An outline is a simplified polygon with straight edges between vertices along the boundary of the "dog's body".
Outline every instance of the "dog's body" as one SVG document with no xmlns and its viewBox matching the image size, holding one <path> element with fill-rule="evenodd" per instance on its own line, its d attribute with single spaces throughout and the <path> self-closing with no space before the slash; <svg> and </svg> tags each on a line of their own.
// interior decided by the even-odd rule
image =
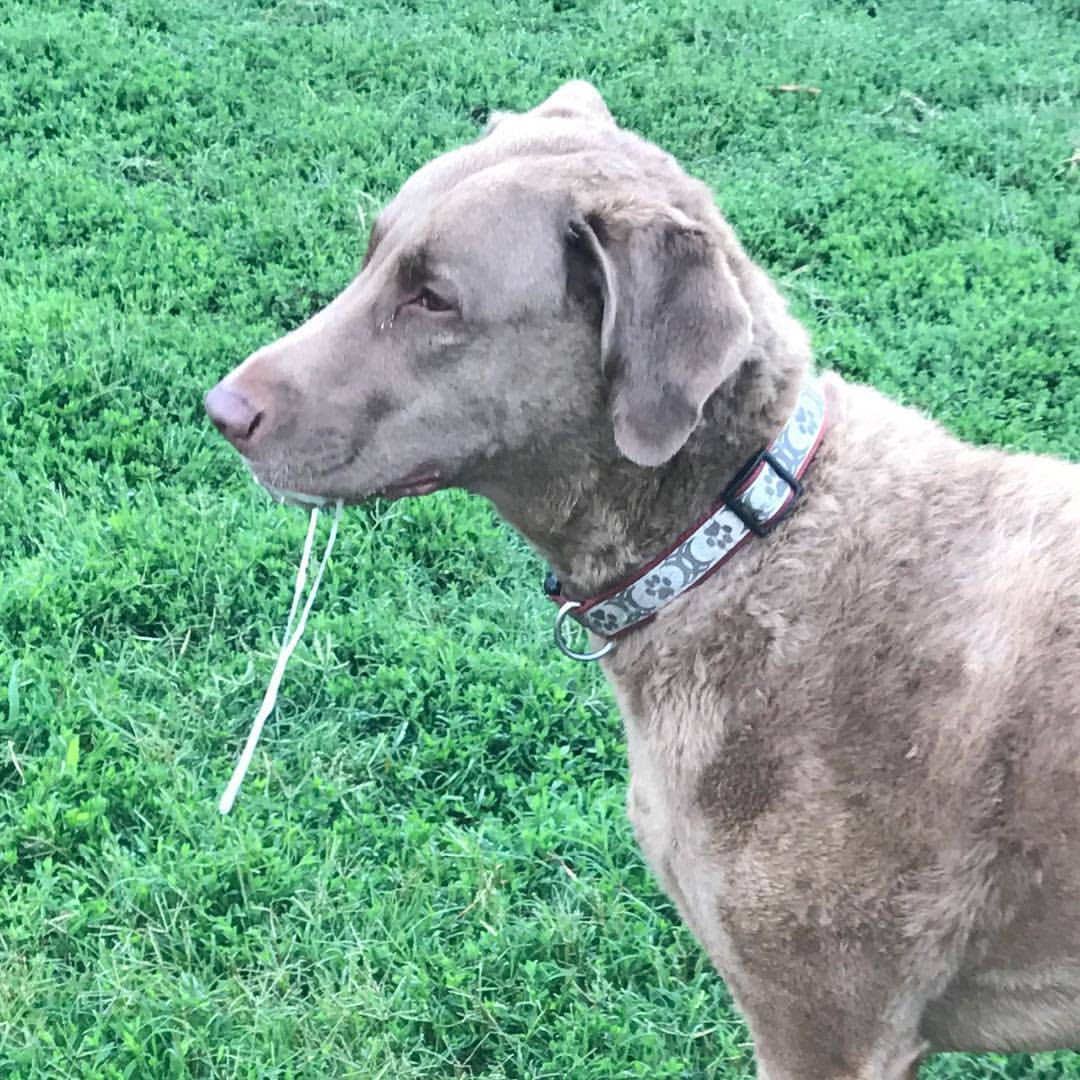
<svg viewBox="0 0 1080 1080">
<path fill-rule="evenodd" d="M 785 524 L 625 636 L 604 663 L 627 727 L 631 772 L 629 811 L 648 861 L 721 972 L 751 1025 L 763 1076 L 773 1080 L 913 1077 L 922 1054 L 942 1049 L 1042 1049 L 1080 1044 L 1080 483 L 1080 466 L 965 446 L 919 415 L 828 375 L 829 429 L 807 476 L 807 493 Z M 484 495 L 550 559 L 570 596 L 587 596 L 623 577 L 669 546 L 783 424 L 809 371 L 809 344 L 767 279 L 747 258 L 704 189 L 659 150 L 617 127 L 593 89 L 570 83 L 531 114 L 497 117 L 483 140 L 434 161 L 412 178 L 376 224 L 363 273 L 337 300 L 298 331 L 256 354 L 207 396 L 209 412 L 267 485 L 332 498 L 419 494 L 451 482 Z"/>
<path fill-rule="evenodd" d="M 872 391 L 828 379 L 834 420 L 810 478 L 806 504 L 777 542 L 757 542 L 721 570 L 723 586 L 689 592 L 661 626 L 630 634 L 607 663 L 626 723 L 631 757 L 630 815 L 650 863 L 725 977 L 750 1021 L 768 1077 L 893 1077 L 925 1049 L 1038 1049 L 1080 1043 L 1080 715 L 1080 469 L 1063 463 L 972 449 Z"/>
</svg>

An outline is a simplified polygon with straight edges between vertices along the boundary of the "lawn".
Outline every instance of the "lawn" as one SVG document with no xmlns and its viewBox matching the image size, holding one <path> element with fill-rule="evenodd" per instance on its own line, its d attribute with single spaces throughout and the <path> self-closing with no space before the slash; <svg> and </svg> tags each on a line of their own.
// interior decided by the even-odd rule
<svg viewBox="0 0 1080 1080">
<path fill-rule="evenodd" d="M 528 108 L 570 76 L 595 81 L 620 121 L 662 144 L 713 187 L 752 255 L 769 269 L 812 330 L 819 362 L 920 406 L 966 438 L 1080 458 L 1080 14 L 1074 0 L 771 0 L 646 2 L 346 0 L 5 0 L 0 26 L 0 1077 L 495 1078 L 751 1077 L 750 1043 L 725 990 L 646 871 L 624 818 L 625 762 L 620 723 L 599 673 L 555 652 L 537 558 L 478 501 L 456 493 L 353 510 L 235 812 L 223 819 L 215 808 L 272 667 L 306 521 L 262 495 L 201 413 L 201 394 L 237 361 L 313 313 L 357 272 L 372 212 L 428 157 L 476 135 L 489 108 Z M 936 1059 L 925 1076 L 1080 1078 L 1080 1054 Z"/>
</svg>

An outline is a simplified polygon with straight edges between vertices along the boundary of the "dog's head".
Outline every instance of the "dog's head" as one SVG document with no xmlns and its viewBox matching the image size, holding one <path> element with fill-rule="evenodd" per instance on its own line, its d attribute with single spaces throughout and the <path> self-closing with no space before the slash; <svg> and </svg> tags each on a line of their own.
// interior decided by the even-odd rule
<svg viewBox="0 0 1080 1080">
<path fill-rule="evenodd" d="M 754 273 L 702 184 L 689 178 L 668 154 L 616 125 L 599 94 L 585 83 L 569 83 L 528 114 L 495 114 L 480 140 L 435 159 L 412 176 L 375 221 L 362 271 L 338 298 L 299 328 L 255 353 L 208 393 L 205 406 L 216 425 L 244 455 L 260 482 L 277 489 L 354 502 L 375 494 L 418 494 L 451 484 L 485 490 L 515 469 L 529 471 L 545 460 L 627 460 L 645 468 L 663 464 L 681 449 L 699 420 L 704 403 L 746 357 L 753 335 L 748 297 Z"/>
</svg>

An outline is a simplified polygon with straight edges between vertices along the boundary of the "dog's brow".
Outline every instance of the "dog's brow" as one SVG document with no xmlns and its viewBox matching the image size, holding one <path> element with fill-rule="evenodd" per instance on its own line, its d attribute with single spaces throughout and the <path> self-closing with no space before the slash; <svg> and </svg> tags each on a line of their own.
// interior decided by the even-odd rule
<svg viewBox="0 0 1080 1080">
<path fill-rule="evenodd" d="M 401 276 L 404 282 L 409 285 L 416 285 L 423 282 L 432 275 L 431 261 L 428 252 L 422 248 L 417 248 L 405 252 L 401 259 L 400 270 Z"/>
</svg>

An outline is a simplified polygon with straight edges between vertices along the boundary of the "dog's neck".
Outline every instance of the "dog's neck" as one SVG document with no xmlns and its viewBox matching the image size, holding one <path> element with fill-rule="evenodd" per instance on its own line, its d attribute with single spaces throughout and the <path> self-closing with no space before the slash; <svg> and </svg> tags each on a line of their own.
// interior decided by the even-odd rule
<svg viewBox="0 0 1080 1080">
<path fill-rule="evenodd" d="M 742 466 L 777 434 L 794 408 L 808 364 L 794 358 L 788 368 L 765 375 L 763 366 L 750 359 L 707 403 L 702 420 L 684 448 L 668 464 L 654 469 L 636 466 L 613 450 L 565 460 L 557 448 L 540 461 L 522 462 L 513 484 L 486 485 L 482 492 L 492 500 L 500 514 L 532 543 L 549 562 L 568 596 L 585 597 L 601 591 L 640 568 L 668 548 L 711 507 Z"/>
</svg>

